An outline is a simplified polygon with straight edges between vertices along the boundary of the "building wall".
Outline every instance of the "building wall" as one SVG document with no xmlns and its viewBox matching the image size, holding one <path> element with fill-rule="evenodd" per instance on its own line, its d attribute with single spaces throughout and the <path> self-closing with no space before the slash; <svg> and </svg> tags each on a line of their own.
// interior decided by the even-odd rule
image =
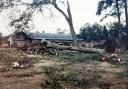
<svg viewBox="0 0 128 89">
<path fill-rule="evenodd" d="M 26 39 L 26 37 L 25 36 L 21 34 L 19 37 L 17 37 L 13 36 L 13 35 L 8 38 L 9 43 L 9 47 L 15 48 L 19 47 L 23 47 L 25 45 L 30 45 L 30 40 Z"/>
<path fill-rule="evenodd" d="M 100 43 L 100 45 L 104 42 L 98 42 L 90 41 L 92 42 L 83 41 L 79 41 L 79 46 L 81 47 L 92 48 L 96 45 L 99 45 Z"/>
<path fill-rule="evenodd" d="M 0 48 L 8 48 L 9 46 L 8 37 L 2 37 L 0 40 Z"/>
</svg>

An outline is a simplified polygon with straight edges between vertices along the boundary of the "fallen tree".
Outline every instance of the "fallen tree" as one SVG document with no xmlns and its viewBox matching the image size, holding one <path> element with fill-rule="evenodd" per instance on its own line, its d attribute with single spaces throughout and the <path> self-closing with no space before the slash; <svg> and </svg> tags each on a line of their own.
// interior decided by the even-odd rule
<svg viewBox="0 0 128 89">
<path fill-rule="evenodd" d="M 74 46 L 68 46 L 62 45 L 52 44 L 52 46 L 58 49 L 66 50 L 70 50 L 84 52 L 97 53 L 104 53 L 105 51 L 103 49 L 91 48 L 78 47 Z"/>
<path fill-rule="evenodd" d="M 81 52 L 92 53 L 96 53 L 95 58 L 101 61 L 112 62 L 110 61 L 115 61 L 120 62 L 121 60 L 120 56 L 116 53 L 106 53 L 105 50 L 101 49 L 91 48 L 86 48 L 82 47 L 70 46 L 61 45 L 53 44 L 52 46 L 58 49 L 67 50 L 77 51 Z"/>
</svg>

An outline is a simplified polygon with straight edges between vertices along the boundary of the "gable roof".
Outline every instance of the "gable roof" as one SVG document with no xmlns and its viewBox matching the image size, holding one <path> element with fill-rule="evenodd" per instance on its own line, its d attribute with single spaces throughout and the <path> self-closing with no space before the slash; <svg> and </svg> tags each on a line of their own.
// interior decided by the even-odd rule
<svg viewBox="0 0 128 89">
<path fill-rule="evenodd" d="M 52 33 L 27 33 L 28 38 L 36 39 L 40 39 L 53 40 L 72 40 L 72 38 L 71 34 L 66 34 L 60 33 L 62 34 Z"/>
</svg>

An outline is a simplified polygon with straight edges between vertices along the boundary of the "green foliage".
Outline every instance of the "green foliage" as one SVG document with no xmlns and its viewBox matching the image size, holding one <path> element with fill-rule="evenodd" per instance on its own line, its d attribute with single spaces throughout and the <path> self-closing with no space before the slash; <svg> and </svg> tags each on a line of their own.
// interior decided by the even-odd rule
<svg viewBox="0 0 128 89">
<path fill-rule="evenodd" d="M 123 33 L 125 33 L 124 27 L 121 23 L 120 27 L 121 25 L 121 32 L 119 29 L 119 23 L 115 22 L 113 23 L 111 23 L 106 26 L 104 26 L 97 24 L 97 23 L 92 25 L 88 24 L 88 23 L 84 25 L 84 26 L 80 28 L 80 34 L 77 35 L 78 38 L 83 39 L 87 41 L 96 41 L 105 40 L 109 38 L 110 38 L 117 41 L 119 38 L 119 33 L 123 38 Z"/>
<path fill-rule="evenodd" d="M 109 38 L 108 37 L 108 31 L 106 27 L 104 26 L 102 26 L 96 23 L 97 24 L 89 25 L 91 24 L 86 24 L 82 27 L 80 29 L 80 35 L 79 33 L 78 38 L 83 39 L 87 41 L 97 41 L 105 39 Z"/>
<path fill-rule="evenodd" d="M 94 55 L 95 57 L 95 53 L 91 53 L 90 55 L 90 53 L 86 53 L 86 54 L 82 52 L 63 52 L 61 53 L 60 54 L 59 59 L 63 61 L 67 61 L 73 63 L 83 63 L 83 62 L 87 64 L 91 64 L 92 62 L 92 64 L 98 61 L 96 60 L 95 59 Z"/>
<path fill-rule="evenodd" d="M 97 73 L 97 70 L 94 66 L 94 70 L 86 70 L 85 68 L 85 71 L 78 70 L 76 69 L 77 70 L 73 69 L 75 70 L 69 69 L 67 71 L 66 66 L 60 66 L 58 67 L 45 67 L 44 69 L 46 76 L 47 74 L 47 78 L 41 85 L 42 89 L 91 89 L 89 88 L 98 86 L 99 81 L 98 83 L 99 78 L 101 78 L 101 76 L 100 76 L 98 71 Z"/>
<path fill-rule="evenodd" d="M 44 68 L 45 74 L 46 74 L 48 78 L 45 82 L 46 83 L 42 83 L 41 85 L 42 89 L 62 89 L 62 86 L 61 81 L 63 81 L 62 75 L 59 74 L 59 71 L 61 71 L 53 67 L 46 67 Z"/>
</svg>

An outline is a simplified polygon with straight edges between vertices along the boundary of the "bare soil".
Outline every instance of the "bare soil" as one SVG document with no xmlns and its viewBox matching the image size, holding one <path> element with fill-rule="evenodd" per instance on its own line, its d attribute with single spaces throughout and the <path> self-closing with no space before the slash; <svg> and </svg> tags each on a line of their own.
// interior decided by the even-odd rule
<svg viewBox="0 0 128 89">
<path fill-rule="evenodd" d="M 58 57 L 51 56 L 45 55 L 47 56 L 29 54 L 25 52 L 19 51 L 14 50 L 16 49 L 0 49 L 0 89 L 42 89 L 41 87 L 41 83 L 45 81 L 47 78 L 46 74 L 44 72 L 43 68 L 46 67 L 50 66 L 54 67 L 64 67 L 64 70 L 65 74 L 70 73 L 76 74 L 76 76 L 82 76 L 84 79 L 89 75 L 88 79 L 89 78 L 95 75 L 99 76 L 97 78 L 98 82 L 97 86 L 93 86 L 88 88 L 87 89 L 128 89 L 128 66 L 126 66 L 120 63 L 117 64 L 119 65 L 115 65 L 111 63 L 107 62 L 99 62 L 99 61 L 93 64 L 88 64 L 83 62 L 81 63 L 72 63 L 68 61 L 60 61 Z M 31 65 L 30 67 L 22 68 L 15 68 L 15 69 L 11 67 L 12 64 L 13 63 L 11 62 L 24 60 L 24 59 L 30 61 Z M 67 89 L 86 89 L 85 87 L 80 87 L 78 88 L 64 88 Z M 81 84 L 82 86 L 82 83 Z"/>
</svg>

